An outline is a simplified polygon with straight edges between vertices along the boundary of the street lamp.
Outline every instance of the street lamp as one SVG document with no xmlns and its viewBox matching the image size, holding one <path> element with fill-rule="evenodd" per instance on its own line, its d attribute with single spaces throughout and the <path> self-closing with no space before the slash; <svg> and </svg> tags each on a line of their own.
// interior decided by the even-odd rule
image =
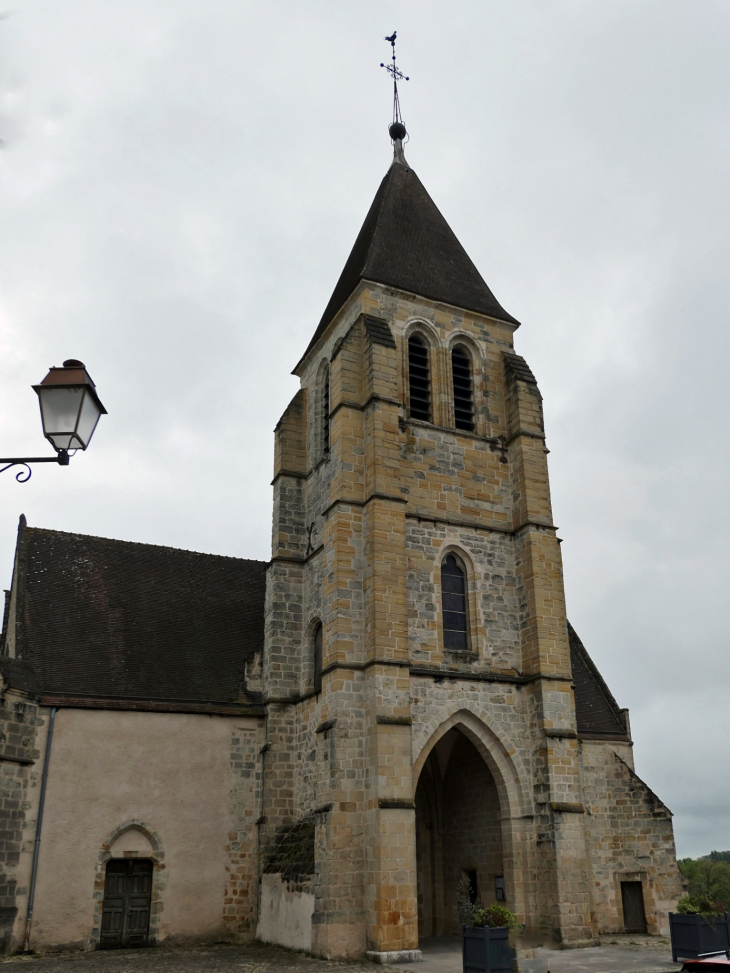
<svg viewBox="0 0 730 973">
<path fill-rule="evenodd" d="M 38 395 L 44 435 L 57 451 L 56 457 L 12 458 L 0 458 L 1 472 L 18 465 L 26 467 L 26 471 L 21 470 L 16 476 L 17 482 L 27 482 L 31 475 L 30 463 L 44 463 L 53 462 L 63 466 L 69 465 L 69 450 L 73 454 L 78 449 L 85 450 L 88 446 L 100 417 L 107 412 L 97 395 L 94 383 L 87 372 L 83 363 L 74 359 L 65 360 L 61 368 L 53 367 L 39 385 L 32 386 Z"/>
</svg>

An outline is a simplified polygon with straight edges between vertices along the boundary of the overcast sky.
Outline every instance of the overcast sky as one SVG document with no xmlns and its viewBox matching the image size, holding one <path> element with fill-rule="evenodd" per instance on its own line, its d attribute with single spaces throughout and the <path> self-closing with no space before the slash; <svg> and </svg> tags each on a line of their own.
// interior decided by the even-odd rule
<svg viewBox="0 0 730 973">
<path fill-rule="evenodd" d="M 298 385 L 290 373 L 310 339 L 391 156 L 385 34 L 397 27 L 399 60 L 410 77 L 401 94 L 411 163 L 503 306 L 522 322 L 515 344 L 534 370 L 544 396 L 555 519 L 562 537 L 569 616 L 621 704 L 631 708 L 637 771 L 672 809 L 680 856 L 730 848 L 728 597 L 728 395 L 730 288 L 730 4 L 725 0 L 485 0 L 345 3 L 224 0 L 6 0 L 9 14 L 0 25 L 0 455 L 45 453 L 33 384 L 69 356 L 85 360 L 107 410 L 90 449 L 65 468 L 40 465 L 27 485 L 0 477 L 0 580 L 9 587 L 18 514 L 32 525 L 250 558 L 269 558 L 273 427 Z"/>
</svg>

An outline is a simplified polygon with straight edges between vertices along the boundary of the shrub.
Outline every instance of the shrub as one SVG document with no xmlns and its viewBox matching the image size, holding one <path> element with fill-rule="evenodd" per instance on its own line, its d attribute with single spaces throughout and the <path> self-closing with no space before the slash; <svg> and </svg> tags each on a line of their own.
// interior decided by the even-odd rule
<svg viewBox="0 0 730 973">
<path fill-rule="evenodd" d="M 695 895 L 689 894 L 678 900 L 676 909 L 677 913 L 684 914 L 700 914 L 704 916 L 720 915 L 724 913 L 724 904 L 716 901 L 707 895 L 699 894 Z"/>
<path fill-rule="evenodd" d="M 497 902 L 485 908 L 475 910 L 473 917 L 472 925 L 476 927 L 489 927 L 493 928 L 506 927 L 514 927 L 518 925 L 517 916 L 505 907 Z"/>
</svg>

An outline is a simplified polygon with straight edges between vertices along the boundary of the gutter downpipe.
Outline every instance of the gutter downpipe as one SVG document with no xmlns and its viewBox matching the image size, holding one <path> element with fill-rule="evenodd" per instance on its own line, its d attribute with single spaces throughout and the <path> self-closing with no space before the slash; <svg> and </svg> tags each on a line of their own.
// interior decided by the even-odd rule
<svg viewBox="0 0 730 973">
<path fill-rule="evenodd" d="M 34 900 L 40 845 L 48 773 L 55 718 L 58 707 L 52 706 L 50 713 L 44 760 L 35 839 L 26 920 L 26 927 L 24 945 L 24 952 L 30 952 L 30 939 L 34 905 Z"/>
</svg>

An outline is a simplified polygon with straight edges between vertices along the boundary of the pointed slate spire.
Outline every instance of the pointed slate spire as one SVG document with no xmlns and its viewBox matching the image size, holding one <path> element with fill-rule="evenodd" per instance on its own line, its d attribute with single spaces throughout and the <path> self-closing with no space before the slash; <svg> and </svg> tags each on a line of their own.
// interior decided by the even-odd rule
<svg viewBox="0 0 730 973">
<path fill-rule="evenodd" d="M 496 318 L 519 326 L 519 322 L 502 308 L 413 170 L 409 168 L 401 153 L 395 159 L 380 186 L 329 302 L 304 356 L 310 351 L 360 281 L 367 280 L 394 287 L 423 297 Z"/>
</svg>

